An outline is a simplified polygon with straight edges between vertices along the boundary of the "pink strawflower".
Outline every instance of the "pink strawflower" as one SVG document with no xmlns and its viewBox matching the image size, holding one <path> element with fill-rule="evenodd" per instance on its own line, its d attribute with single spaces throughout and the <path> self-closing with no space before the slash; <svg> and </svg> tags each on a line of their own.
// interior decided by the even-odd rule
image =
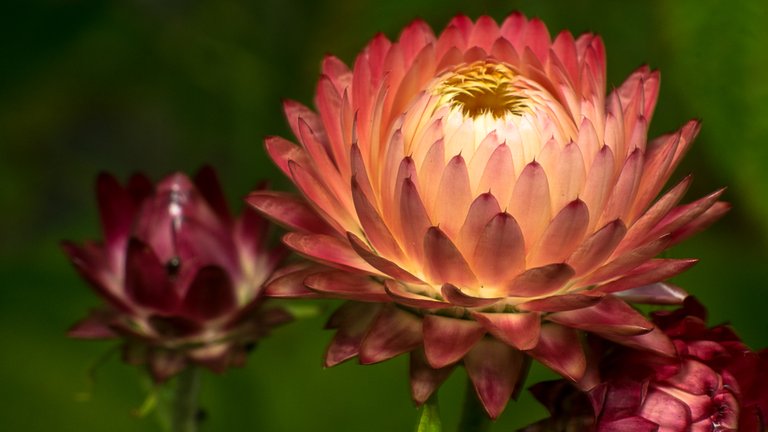
<svg viewBox="0 0 768 432">
<path fill-rule="evenodd" d="M 147 365 L 155 381 L 162 381 L 180 371 L 191 361 L 217 371 L 243 364 L 248 348 L 275 326 L 291 318 L 284 310 L 261 308 L 263 286 L 287 252 L 282 246 L 270 250 L 266 244 L 267 221 L 248 207 L 238 219 L 231 215 L 214 170 L 205 167 L 191 180 L 178 172 L 153 185 L 144 175 L 134 175 L 124 187 L 110 174 L 100 174 L 97 183 L 97 197 L 104 238 L 102 242 L 63 243 L 63 248 L 80 274 L 106 302 L 104 307 L 93 312 L 69 331 L 70 336 L 78 338 L 123 338 L 125 361 Z"/>
<path fill-rule="evenodd" d="M 675 350 L 668 338 L 625 302 L 677 303 L 686 295 L 680 289 L 656 283 L 692 266 L 693 259 L 654 259 L 660 252 L 712 223 L 728 209 L 718 191 L 690 204 L 677 206 L 691 180 L 686 178 L 653 203 L 700 128 L 694 120 L 675 132 L 647 142 L 647 130 L 659 90 L 659 73 L 642 66 L 606 97 L 605 54 L 601 39 L 590 33 L 576 38 L 564 31 L 552 41 L 543 22 L 514 13 L 499 26 L 492 18 L 455 17 L 438 37 L 420 20 L 408 26 L 395 43 L 380 34 L 359 54 L 351 70 L 334 56 L 325 58 L 315 100 L 318 114 L 294 101 L 285 102 L 285 113 L 300 146 L 275 136 L 265 140 L 269 155 L 300 190 L 304 198 L 264 191 L 252 193 L 249 203 L 292 230 L 283 241 L 297 252 L 332 269 L 304 268 L 276 280 L 268 290 L 276 297 L 324 296 L 359 301 L 342 306 L 329 325 L 338 330 L 325 359 L 330 366 L 355 356 L 367 365 L 407 352 L 412 352 L 412 390 L 415 401 L 422 404 L 439 385 L 452 365 L 463 362 L 489 415 L 498 417 L 518 382 L 528 355 L 574 381 L 582 380 L 587 363 L 578 332 L 582 329 L 627 345 L 671 355 Z"/>
<path fill-rule="evenodd" d="M 675 432 L 692 431 L 723 432 L 727 431 L 756 432 L 768 431 L 768 350 L 753 353 L 738 337 L 731 328 L 723 325 L 710 328 L 706 327 L 706 311 L 695 299 L 689 298 L 681 309 L 671 312 L 654 313 L 654 321 L 675 343 L 680 357 L 671 359 L 647 352 L 642 352 L 619 346 L 603 346 L 604 352 L 599 368 L 603 382 L 585 394 L 563 380 L 538 384 L 531 389 L 538 399 L 550 410 L 553 416 L 523 430 L 528 432 L 573 430 L 605 432 L 616 431 L 651 432 Z"/>
</svg>

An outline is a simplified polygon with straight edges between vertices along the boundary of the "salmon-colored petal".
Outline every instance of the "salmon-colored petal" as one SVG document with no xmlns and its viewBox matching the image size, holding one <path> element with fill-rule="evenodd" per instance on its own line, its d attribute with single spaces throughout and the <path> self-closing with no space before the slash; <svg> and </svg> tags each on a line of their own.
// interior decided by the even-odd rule
<svg viewBox="0 0 768 432">
<path fill-rule="evenodd" d="M 360 238 L 351 233 L 347 233 L 348 239 L 352 247 L 357 254 L 371 266 L 380 272 L 401 281 L 415 283 L 423 283 L 420 279 L 402 268 L 393 262 L 376 254 L 368 248 Z"/>
<path fill-rule="evenodd" d="M 633 288 L 614 293 L 615 296 L 629 303 L 636 303 L 660 305 L 671 305 L 682 304 L 684 300 L 688 297 L 688 293 L 678 286 L 664 282 L 658 282 Z"/>
<path fill-rule="evenodd" d="M 485 51 L 490 52 L 491 46 L 500 35 L 500 30 L 498 25 L 494 19 L 488 16 L 481 16 L 475 23 L 470 34 L 468 46 L 477 46 L 483 48 Z"/>
<path fill-rule="evenodd" d="M 557 312 L 578 309 L 591 306 L 601 301 L 601 293 L 586 292 L 584 293 L 562 294 L 529 301 L 516 305 L 517 309 L 522 311 L 537 312 Z"/>
<path fill-rule="evenodd" d="M 383 307 L 379 304 L 371 303 L 346 302 L 334 312 L 325 328 L 338 329 L 326 350 L 324 363 L 325 367 L 332 367 L 358 355 L 362 341 L 374 319 Z"/>
<path fill-rule="evenodd" d="M 378 211 L 368 199 L 363 192 L 354 176 L 351 183 L 352 196 L 357 214 L 366 237 L 376 251 L 385 256 L 396 258 L 401 258 L 403 253 L 389 228 L 382 218 Z"/>
<path fill-rule="evenodd" d="M 335 267 L 349 270 L 350 269 L 361 271 L 372 274 L 379 273 L 353 250 L 349 243 L 344 240 L 337 237 L 319 234 L 305 234 L 293 232 L 285 234 L 283 241 L 285 244 L 299 253 L 315 260 Z"/>
<path fill-rule="evenodd" d="M 488 193 L 478 195 L 472 203 L 468 211 L 466 219 L 463 224 L 459 234 L 459 247 L 466 256 L 470 256 L 474 253 L 477 243 L 485 228 L 492 218 L 500 212 L 500 207 L 498 202 L 492 194 Z"/>
<path fill-rule="evenodd" d="M 649 284 L 670 278 L 686 270 L 695 264 L 699 260 L 693 259 L 656 259 L 645 262 L 617 280 L 598 286 L 597 290 L 608 293 L 616 292 Z"/>
<path fill-rule="evenodd" d="M 446 380 L 454 368 L 455 364 L 438 369 L 433 368 L 427 361 L 425 353 L 421 350 L 411 350 L 410 357 L 409 370 L 412 398 L 417 405 L 421 405 L 425 403 L 445 380 Z"/>
<path fill-rule="evenodd" d="M 329 271 L 316 273 L 309 275 L 304 279 L 304 283 L 308 288 L 312 290 L 333 298 L 370 302 L 381 302 L 385 303 L 391 301 L 386 293 L 383 285 L 379 282 L 366 275 L 340 271 Z"/>
<path fill-rule="evenodd" d="M 474 321 L 429 314 L 423 318 L 424 346 L 427 361 L 431 367 L 438 369 L 452 364 L 462 359 L 477 342 L 482 338 L 486 331 L 481 325 Z"/>
<path fill-rule="evenodd" d="M 578 247 L 586 232 L 589 221 L 589 210 L 584 202 L 577 199 L 568 204 L 556 215 L 544 232 L 538 242 L 532 249 L 527 258 L 527 266 L 536 267 L 551 263 L 564 262 L 574 250 Z"/>
<path fill-rule="evenodd" d="M 546 174 L 540 164 L 531 161 L 523 170 L 514 187 L 509 205 L 509 212 L 519 224 L 524 234 L 526 247 L 531 247 L 536 243 L 546 227 L 551 217 L 550 192 Z"/>
<path fill-rule="evenodd" d="M 578 333 L 574 329 L 551 323 L 542 324 L 538 344 L 531 350 L 527 351 L 527 354 L 559 374 L 575 382 L 580 380 L 584 374 L 587 365 L 586 358 Z"/>
<path fill-rule="evenodd" d="M 524 350 L 529 350 L 536 346 L 538 342 L 541 320 L 538 313 L 523 312 L 521 313 L 494 313 L 472 312 L 472 316 L 492 335 L 501 341 L 517 349 Z"/>
<path fill-rule="evenodd" d="M 423 240 L 429 228 L 432 224 L 417 189 L 415 184 L 410 179 L 406 179 L 402 185 L 402 191 L 400 203 L 400 221 L 402 232 L 402 245 L 407 254 L 415 261 L 422 261 L 424 256 L 424 245 Z"/>
<path fill-rule="evenodd" d="M 622 221 L 617 219 L 616 221 L 610 222 L 582 242 L 570 256 L 566 261 L 574 270 L 578 274 L 585 274 L 604 262 L 616 248 L 623 238 L 626 232 L 626 228 Z"/>
<path fill-rule="evenodd" d="M 521 378 L 527 366 L 523 354 L 519 351 L 503 343 L 489 338 L 485 338 L 477 343 L 465 358 L 464 362 L 467 373 L 474 386 L 477 395 L 489 416 L 493 419 L 497 418 L 503 411 L 507 403 L 518 385 L 522 382 Z"/>
<path fill-rule="evenodd" d="M 320 294 L 307 288 L 303 281 L 310 275 L 322 271 L 327 271 L 327 268 L 321 267 L 317 265 L 309 265 L 302 263 L 300 264 L 288 265 L 275 272 L 273 276 L 264 288 L 264 296 L 274 298 L 321 298 Z"/>
<path fill-rule="evenodd" d="M 486 224 L 479 237 L 472 258 L 472 266 L 479 279 L 485 284 L 493 286 L 510 280 L 525 268 L 525 246 L 522 231 L 512 216 L 507 213 L 499 213 Z"/>
<path fill-rule="evenodd" d="M 590 307 L 574 310 L 558 312 L 547 315 L 546 319 L 552 322 L 577 329 L 593 332 L 603 335 L 636 335 L 649 332 L 655 327 L 640 314 L 624 302 L 612 296 L 604 296 L 598 304 Z"/>
<path fill-rule="evenodd" d="M 495 196 L 499 202 L 509 202 L 512 193 L 513 183 L 510 178 L 510 174 L 514 173 L 514 167 L 510 150 L 506 143 L 496 147 L 491 155 L 483 172 L 476 190 L 489 192 Z"/>
<path fill-rule="evenodd" d="M 438 309 L 451 307 L 452 305 L 441 300 L 424 295 L 405 288 L 398 282 L 391 280 L 385 280 L 384 285 L 387 295 L 393 300 L 399 304 L 409 307 L 424 309 Z"/>
<path fill-rule="evenodd" d="M 430 227 L 424 237 L 425 265 L 425 272 L 427 276 L 432 282 L 439 283 L 449 282 L 463 286 L 467 286 L 472 287 L 477 286 L 478 282 L 476 277 L 470 268 L 467 262 L 460 252 L 453 243 L 440 228 L 434 227 Z"/>
<path fill-rule="evenodd" d="M 519 275 L 510 281 L 506 287 L 506 294 L 511 297 L 545 296 L 558 290 L 569 280 L 575 275 L 574 270 L 566 264 L 562 263 L 557 263 L 529 269 Z"/>
<path fill-rule="evenodd" d="M 437 196 L 433 213 L 435 221 L 440 224 L 441 229 L 449 236 L 453 237 L 457 236 L 472 201 L 471 191 L 469 181 L 469 177 L 464 159 L 460 156 L 455 156 L 448 163 L 443 173 L 437 192 Z"/>
<path fill-rule="evenodd" d="M 422 328 L 421 321 L 417 316 L 393 306 L 385 306 L 376 317 L 365 336 L 360 347 L 359 358 L 361 364 L 370 364 L 383 361 L 412 350 L 422 343 Z"/>
<path fill-rule="evenodd" d="M 325 234 L 331 235 L 335 232 L 326 222 L 322 220 L 312 208 L 307 205 L 305 201 L 291 194 L 277 191 L 262 190 L 250 193 L 246 198 L 246 202 L 271 219 L 288 227 L 294 230 L 310 233 Z"/>
<path fill-rule="evenodd" d="M 498 297 L 479 297 L 467 294 L 459 288 L 452 284 L 448 283 L 442 285 L 441 292 L 444 298 L 452 304 L 463 307 L 472 308 L 486 307 L 496 303 L 504 298 Z"/>
</svg>

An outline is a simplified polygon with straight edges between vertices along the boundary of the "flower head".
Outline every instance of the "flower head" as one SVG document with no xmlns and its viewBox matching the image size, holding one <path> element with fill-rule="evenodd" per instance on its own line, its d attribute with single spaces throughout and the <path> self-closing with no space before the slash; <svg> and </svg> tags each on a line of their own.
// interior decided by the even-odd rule
<svg viewBox="0 0 768 432">
<path fill-rule="evenodd" d="M 591 331 L 618 342 L 667 354 L 675 352 L 671 342 L 625 301 L 678 302 L 685 296 L 679 289 L 654 283 L 681 272 L 695 262 L 687 259 L 653 259 L 664 249 L 708 225 L 724 213 L 728 205 L 717 201 L 720 191 L 687 205 L 677 206 L 690 181 L 687 177 L 654 203 L 656 197 L 696 135 L 699 123 L 691 120 L 678 131 L 647 142 L 647 130 L 659 89 L 659 74 L 643 66 L 606 97 L 604 46 L 598 36 L 560 33 L 553 42 L 543 22 L 514 13 L 499 26 L 492 18 L 456 17 L 438 37 L 420 20 L 407 27 L 395 43 L 378 35 L 357 58 L 351 70 L 335 57 L 326 57 L 315 100 L 318 114 L 295 102 L 285 102 L 286 116 L 301 146 L 273 136 L 265 143 L 272 158 L 299 188 L 306 202 L 281 194 L 257 191 L 248 198 L 252 205 L 293 230 L 283 240 L 296 251 L 335 270 L 305 269 L 277 280 L 270 288 L 272 296 L 310 296 L 315 294 L 374 303 L 343 306 L 330 324 L 339 330 L 326 356 L 329 366 L 358 354 L 362 363 L 378 362 L 404 352 L 413 352 L 412 384 L 415 401 L 423 402 L 445 376 L 444 369 L 462 360 L 489 414 L 497 416 L 512 393 L 526 353 L 574 381 L 583 379 L 586 361 L 577 330 Z M 296 282 L 307 284 L 309 291 L 296 287 Z"/>
<path fill-rule="evenodd" d="M 527 428 L 527 432 L 556 430 L 603 431 L 628 430 L 641 432 L 662 431 L 721 431 L 762 432 L 768 427 L 768 389 L 764 386 L 768 379 L 768 350 L 753 353 L 728 326 L 706 327 L 706 310 L 691 296 L 680 310 L 655 313 L 654 322 L 674 341 L 680 357 L 671 359 L 654 354 L 611 345 L 605 346 L 600 366 L 603 382 L 584 394 L 563 380 L 537 384 L 531 389 L 550 411 L 553 416 Z"/>
<path fill-rule="evenodd" d="M 291 318 L 281 309 L 260 309 L 263 286 L 286 253 L 283 248 L 267 249 L 265 242 L 268 223 L 251 209 L 247 208 L 239 218 L 232 218 L 214 171 L 206 166 L 192 180 L 177 172 L 154 185 L 143 175 L 134 175 L 124 187 L 110 174 L 100 174 L 97 183 L 97 196 L 104 237 L 102 242 L 87 242 L 81 245 L 64 241 L 63 248 L 80 274 L 106 300 L 106 307 L 98 310 L 69 330 L 70 336 L 80 338 L 123 338 L 125 360 L 148 365 L 155 380 L 161 381 L 181 370 L 189 362 L 200 363 L 216 371 L 244 363 L 246 348 L 253 344 L 273 326 Z"/>
</svg>

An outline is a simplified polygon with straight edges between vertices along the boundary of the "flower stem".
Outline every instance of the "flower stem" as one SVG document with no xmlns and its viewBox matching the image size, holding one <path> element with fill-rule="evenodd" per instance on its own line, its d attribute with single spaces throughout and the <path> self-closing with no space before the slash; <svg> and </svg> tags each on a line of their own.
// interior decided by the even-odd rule
<svg viewBox="0 0 768 432">
<path fill-rule="evenodd" d="M 197 432 L 198 428 L 198 396 L 200 388 L 200 369 L 193 366 L 189 366 L 178 375 L 172 409 L 172 432 Z"/>
<path fill-rule="evenodd" d="M 458 431 L 463 432 L 481 432 L 488 431 L 492 423 L 485 411 L 474 390 L 474 387 L 469 379 L 467 379 L 462 415 L 459 425 Z"/>
<path fill-rule="evenodd" d="M 416 429 L 416 432 L 442 432 L 442 423 L 439 415 L 437 393 L 434 393 L 423 406 L 420 413 Z"/>
</svg>

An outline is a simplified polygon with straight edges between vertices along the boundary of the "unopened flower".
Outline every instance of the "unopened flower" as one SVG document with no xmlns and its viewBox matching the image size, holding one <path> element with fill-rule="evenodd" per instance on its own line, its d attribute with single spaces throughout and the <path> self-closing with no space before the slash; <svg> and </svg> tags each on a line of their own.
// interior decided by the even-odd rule
<svg viewBox="0 0 768 432">
<path fill-rule="evenodd" d="M 105 301 L 106 306 L 93 312 L 69 331 L 70 336 L 78 338 L 123 338 L 125 361 L 147 365 L 155 381 L 161 381 L 180 371 L 191 361 L 218 371 L 244 362 L 247 349 L 271 328 L 291 318 L 282 310 L 261 308 L 263 286 L 286 253 L 282 247 L 269 249 L 266 244 L 267 221 L 248 207 L 238 219 L 231 215 L 213 169 L 205 167 L 191 180 L 183 174 L 174 174 L 155 185 L 142 175 L 134 175 L 124 187 L 112 175 L 100 174 L 97 183 L 97 196 L 104 239 L 99 242 L 86 242 L 80 245 L 65 241 L 63 248 L 80 274 Z"/>
<path fill-rule="evenodd" d="M 488 413 L 496 418 L 509 399 L 528 355 L 573 380 L 582 380 L 587 363 L 577 330 L 592 332 L 618 342 L 670 355 L 675 351 L 669 339 L 625 302 L 675 303 L 685 296 L 680 290 L 653 284 L 681 272 L 695 262 L 689 259 L 654 259 L 661 251 L 713 222 L 728 209 L 716 192 L 690 204 L 677 206 L 690 182 L 687 178 L 653 202 L 699 130 L 697 121 L 689 122 L 678 131 L 647 142 L 647 131 L 659 88 L 659 74 L 643 66 L 606 97 L 604 46 L 598 36 L 560 33 L 553 42 L 543 22 L 514 14 L 500 25 L 486 16 L 474 21 L 459 15 L 437 38 L 421 20 L 407 27 L 396 43 L 378 35 L 357 58 L 351 70 L 336 57 L 325 58 L 315 100 L 318 114 L 295 102 L 285 103 L 285 112 L 300 146 L 274 136 L 265 142 L 272 159 L 299 188 L 306 202 L 283 194 L 257 191 L 248 198 L 252 205 L 293 230 L 283 240 L 296 251 L 335 270 L 305 269 L 277 280 L 270 289 L 272 295 L 287 297 L 321 295 L 364 302 L 347 304 L 333 317 L 329 326 L 339 329 L 325 357 L 329 366 L 357 355 L 362 363 L 375 363 L 405 352 L 412 352 L 412 392 L 417 404 L 426 400 L 448 373 L 444 369 L 462 360 Z M 296 286 L 304 282 L 311 292 Z"/>
<path fill-rule="evenodd" d="M 599 369 L 603 382 L 586 393 L 581 392 L 564 380 L 537 384 L 532 389 L 533 393 L 549 410 L 552 416 L 526 428 L 525 432 L 564 431 L 569 430 L 586 432 L 633 431 L 639 432 L 718 431 L 762 432 L 768 429 L 768 350 L 753 353 L 728 326 L 706 327 L 706 311 L 695 299 L 689 298 L 680 310 L 655 314 L 654 321 L 675 343 L 680 356 L 672 359 L 647 352 L 642 352 L 614 345 L 605 346 Z"/>
</svg>

